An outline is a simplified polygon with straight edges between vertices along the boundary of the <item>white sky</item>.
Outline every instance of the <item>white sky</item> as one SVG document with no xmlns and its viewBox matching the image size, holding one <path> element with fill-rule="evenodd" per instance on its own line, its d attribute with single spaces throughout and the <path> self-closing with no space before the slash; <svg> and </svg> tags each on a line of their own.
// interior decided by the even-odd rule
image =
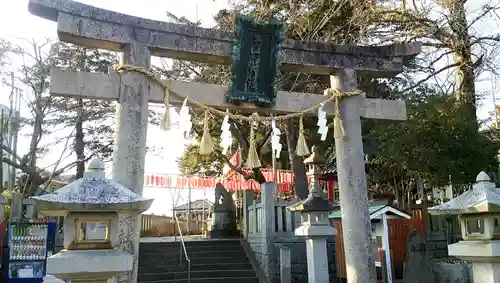
<svg viewBox="0 0 500 283">
<path fill-rule="evenodd" d="M 167 20 L 165 12 L 168 11 L 178 16 L 184 16 L 193 21 L 200 19 L 205 27 L 213 27 L 213 17 L 219 10 L 228 6 L 228 0 L 144 0 L 140 1 L 132 0 L 81 0 L 80 2 L 110 10 L 132 15 L 158 20 Z M 11 1 L 0 10 L 0 37 L 18 42 L 20 38 L 25 39 L 34 39 L 42 41 L 46 38 L 57 38 L 57 26 L 55 22 L 51 22 L 32 15 L 28 11 L 28 0 Z M 158 154 L 148 154 L 146 158 L 146 172 L 153 173 L 178 173 L 178 168 L 176 160 L 183 152 L 184 142 L 177 133 L 165 133 L 154 127 L 149 127 L 148 132 L 148 146 L 164 146 L 164 150 Z M 169 189 L 157 188 L 144 188 L 144 195 L 156 198 L 149 212 L 157 214 L 168 214 L 171 209 L 171 196 L 173 192 Z M 59 154 L 49 154 L 40 162 L 42 167 L 53 163 L 59 158 Z M 10 90 L 4 87 L 0 87 L 0 104 L 8 105 L 8 94 Z M 29 138 L 19 138 L 19 153 L 26 152 L 28 148 Z M 193 190 L 191 196 L 192 200 L 204 198 L 204 192 Z M 179 204 L 187 202 L 187 191 L 183 190 Z M 213 198 L 210 189 L 206 193 L 206 197 Z M 57 148 L 53 152 L 60 152 Z"/>
<path fill-rule="evenodd" d="M 201 20 L 205 27 L 213 27 L 213 16 L 221 9 L 229 6 L 228 0 L 144 0 L 140 1 L 134 0 L 79 0 L 81 2 L 106 9 L 151 19 L 160 20 L 167 20 L 165 12 L 168 11 L 178 16 L 184 16 L 191 20 Z M 32 15 L 28 11 L 28 0 L 9 1 L 0 12 L 0 37 L 17 42 L 19 38 L 43 40 L 45 38 L 57 39 L 56 23 L 48 21 Z M 165 146 L 165 150 L 156 155 L 148 154 L 146 158 L 146 172 L 153 173 L 178 173 L 176 159 L 183 153 L 184 141 L 175 133 L 165 133 L 156 128 L 150 127 L 148 131 L 148 146 Z M 162 189 L 144 188 L 144 194 L 155 198 L 155 203 L 150 211 L 159 214 L 164 214 L 171 210 L 170 193 L 168 189 Z M 478 117 L 483 120 L 488 116 L 488 112 L 492 110 L 491 82 L 486 74 L 478 85 L 478 91 L 487 94 L 483 104 L 478 110 Z M 0 104 L 8 105 L 8 89 L 0 85 Z M 58 154 L 49 154 L 40 162 L 44 165 L 51 164 L 58 158 Z M 29 138 L 20 138 L 19 145 L 21 154 L 27 151 Z M 204 192 L 193 192 L 192 199 L 199 199 L 204 197 Z M 183 192 L 180 203 L 187 201 L 187 194 Z M 485 0 L 477 0 L 478 5 Z"/>
</svg>

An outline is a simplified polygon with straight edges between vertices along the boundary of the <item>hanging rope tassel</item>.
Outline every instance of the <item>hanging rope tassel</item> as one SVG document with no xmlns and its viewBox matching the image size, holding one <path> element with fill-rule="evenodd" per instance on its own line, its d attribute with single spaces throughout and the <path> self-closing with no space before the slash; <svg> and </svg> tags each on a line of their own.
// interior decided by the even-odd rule
<svg viewBox="0 0 500 283">
<path fill-rule="evenodd" d="M 214 142 L 213 141 L 210 135 L 209 122 L 209 116 L 208 111 L 205 111 L 204 124 L 204 129 L 199 148 L 199 154 L 202 155 L 208 155 L 214 152 L 215 148 Z"/>
<path fill-rule="evenodd" d="M 248 155 L 246 161 L 246 167 L 251 168 L 260 168 L 261 164 L 259 156 L 257 152 L 255 142 L 256 144 L 255 135 L 255 129 L 257 125 L 257 114 L 255 113 L 253 114 L 252 115 L 252 119 L 250 123 L 250 136 L 249 143 L 250 143 Z"/>
<path fill-rule="evenodd" d="M 169 103 L 170 85 L 171 84 L 166 84 L 165 87 L 165 93 L 164 102 L 165 108 L 163 117 L 161 121 L 160 122 L 160 128 L 164 131 L 169 131 L 170 129 L 170 111 L 169 107 L 170 107 Z"/>
<path fill-rule="evenodd" d="M 304 134 L 303 118 L 304 117 L 300 116 L 299 125 L 299 134 L 296 147 L 296 154 L 299 156 L 306 156 L 310 154 L 306 140 Z"/>
<path fill-rule="evenodd" d="M 339 106 L 341 97 L 336 97 L 335 102 L 335 108 L 334 127 L 334 138 L 344 138 L 345 136 L 345 131 L 341 117 L 340 108 Z"/>
</svg>

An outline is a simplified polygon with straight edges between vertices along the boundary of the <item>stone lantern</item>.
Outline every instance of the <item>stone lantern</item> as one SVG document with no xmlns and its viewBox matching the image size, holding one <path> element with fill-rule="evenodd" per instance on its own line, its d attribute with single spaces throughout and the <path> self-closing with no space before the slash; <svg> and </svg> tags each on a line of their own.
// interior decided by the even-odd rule
<svg viewBox="0 0 500 283">
<path fill-rule="evenodd" d="M 325 159 L 319 154 L 317 147 L 313 146 L 311 155 L 304 160 L 304 164 L 309 167 L 308 176 L 310 177 L 309 194 L 307 198 L 296 203 L 287 208 L 291 211 L 299 211 L 301 214 L 301 225 L 295 231 L 295 235 L 305 237 L 306 239 L 308 273 L 308 282 L 329 282 L 327 247 L 327 239 L 335 235 L 336 231 L 329 223 L 328 214 L 333 210 L 338 209 L 339 205 L 327 199 L 319 183 L 320 172 L 318 165 L 325 163 Z"/>
<path fill-rule="evenodd" d="M 500 232 L 499 228 L 500 210 L 500 189 L 496 187 L 485 172 L 480 172 L 477 177 L 476 182 L 470 190 L 455 198 L 443 204 L 428 209 L 429 213 L 433 215 L 458 215 L 460 223 L 463 241 L 448 246 L 448 250 L 450 255 L 466 261 L 472 262 L 474 282 L 489 283 L 500 283 Z"/>
<path fill-rule="evenodd" d="M 149 208 L 153 200 L 138 195 L 121 185 L 105 178 L 104 165 L 99 159 L 93 159 L 89 164 L 83 178 L 77 180 L 61 188 L 53 193 L 31 198 L 38 211 L 47 216 L 64 216 L 64 249 L 59 253 L 47 258 L 47 274 L 51 274 L 61 279 L 77 282 L 89 281 L 98 282 L 105 282 L 118 274 L 132 270 L 134 260 L 132 255 L 118 249 L 119 215 L 136 216 Z"/>
</svg>

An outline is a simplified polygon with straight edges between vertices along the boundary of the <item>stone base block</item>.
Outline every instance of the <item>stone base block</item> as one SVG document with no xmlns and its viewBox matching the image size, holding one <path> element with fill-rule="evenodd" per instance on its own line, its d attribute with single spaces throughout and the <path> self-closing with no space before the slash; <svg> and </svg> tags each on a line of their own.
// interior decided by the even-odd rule
<svg viewBox="0 0 500 283">
<path fill-rule="evenodd" d="M 500 264 L 498 263 L 474 263 L 472 264 L 473 274 L 473 278 L 474 282 L 483 283 L 500 283 Z"/>
<path fill-rule="evenodd" d="M 126 252 L 115 250 L 95 250 L 91 251 L 79 250 L 62 250 L 61 252 L 52 256 L 47 259 L 47 273 L 55 276 L 60 279 L 74 281 L 82 278 L 96 280 L 100 281 L 109 279 L 124 272 L 132 270 L 133 264 L 133 256 Z"/>
<path fill-rule="evenodd" d="M 239 237 L 240 233 L 237 229 L 236 223 L 236 219 L 234 211 L 229 211 L 225 212 L 212 212 L 212 225 L 211 230 L 209 233 L 209 238 L 226 238 Z"/>
<path fill-rule="evenodd" d="M 465 263 L 456 263 L 436 262 L 432 263 L 433 270 L 436 276 L 437 282 L 465 283 L 470 283 L 469 266 Z"/>
</svg>

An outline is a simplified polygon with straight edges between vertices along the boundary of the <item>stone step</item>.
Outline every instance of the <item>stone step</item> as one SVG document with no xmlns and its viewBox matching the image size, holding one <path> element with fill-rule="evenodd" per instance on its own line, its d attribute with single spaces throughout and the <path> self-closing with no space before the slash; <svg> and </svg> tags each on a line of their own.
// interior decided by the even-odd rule
<svg viewBox="0 0 500 283">
<path fill-rule="evenodd" d="M 215 247 L 192 247 L 186 246 L 186 250 L 188 253 L 202 251 L 200 252 L 207 251 L 222 251 L 220 252 L 229 251 L 243 251 L 242 247 L 240 246 Z M 144 255 L 162 254 L 171 253 L 178 253 L 181 251 L 181 247 L 178 245 L 174 247 L 167 247 L 159 248 L 155 250 L 151 249 L 144 249 L 140 248 L 139 251 L 139 255 L 143 254 Z"/>
<path fill-rule="evenodd" d="M 188 247 L 232 247 L 241 246 L 240 241 L 238 240 L 199 240 L 195 241 L 185 241 L 185 246 Z M 139 248 L 147 250 L 154 250 L 173 247 L 180 245 L 180 240 L 176 242 L 160 242 L 144 243 L 140 243 Z"/>
<path fill-rule="evenodd" d="M 231 257 L 235 258 L 242 257 L 247 258 L 243 250 L 218 250 L 214 249 L 207 251 L 187 251 L 187 255 L 189 259 L 195 259 L 204 258 L 212 256 L 223 257 Z M 139 261 L 142 260 L 148 261 L 155 260 L 162 260 L 166 259 L 167 260 L 173 258 L 178 258 L 182 255 L 186 259 L 184 252 L 176 251 L 177 252 L 163 253 L 139 253 Z"/>
<path fill-rule="evenodd" d="M 218 278 L 223 277 L 240 278 L 255 277 L 255 271 L 251 270 L 213 270 L 195 271 L 191 270 L 190 274 L 192 279 L 201 278 Z M 184 279 L 188 278 L 188 271 L 181 272 L 168 272 L 156 273 L 138 274 L 138 281 L 145 282 L 150 282 L 166 280 L 180 279 Z"/>
<path fill-rule="evenodd" d="M 221 263 L 248 263 L 248 259 L 242 256 L 236 258 L 229 256 L 209 256 L 211 257 L 197 258 L 190 259 L 192 264 L 200 264 Z M 164 265 L 162 266 L 180 264 L 180 257 L 172 257 L 174 258 L 169 258 L 153 259 L 149 260 L 145 259 L 139 260 L 139 266 L 153 265 L 155 266 Z"/>
<path fill-rule="evenodd" d="M 207 264 L 191 264 L 191 271 L 221 270 L 248 270 L 252 269 L 252 265 L 248 262 L 242 263 L 219 263 L 214 262 Z M 138 273 L 141 274 L 155 273 L 174 272 L 188 271 L 188 265 L 185 263 L 182 265 L 177 264 L 173 265 L 166 265 L 150 266 L 152 265 L 141 266 L 141 262 L 139 260 L 139 264 Z"/>
<path fill-rule="evenodd" d="M 192 252 L 213 251 L 217 250 L 218 251 L 243 251 L 242 245 L 219 246 L 194 246 L 186 245 L 186 250 L 188 253 Z M 146 248 L 140 247 L 139 252 L 140 250 L 140 255 L 149 255 L 161 253 L 178 253 L 181 249 L 181 244 L 177 244 L 174 246 L 168 246 L 152 248 Z"/>
<path fill-rule="evenodd" d="M 219 277 L 217 278 L 193 278 L 192 277 L 190 281 L 186 278 L 186 279 L 160 280 L 162 281 L 142 281 L 138 280 L 138 283 L 148 282 L 149 283 L 189 283 L 187 282 L 198 283 L 259 283 L 259 280 L 255 277 L 242 277 L 238 278 L 226 277 Z"/>
<path fill-rule="evenodd" d="M 252 266 L 249 262 L 239 240 L 224 240 L 218 241 L 210 240 L 208 241 L 186 241 L 185 243 L 187 254 L 191 261 L 191 283 L 259 283 Z M 139 259 L 138 282 L 151 283 L 188 283 L 188 264 L 181 249 L 180 242 L 169 242 L 165 243 L 140 243 Z M 182 266 L 179 264 L 181 255 L 183 256 Z"/>
<path fill-rule="evenodd" d="M 196 239 L 190 239 L 184 238 L 184 243 L 189 244 L 197 245 L 214 244 L 224 244 L 239 243 L 240 239 L 239 238 L 229 239 L 209 239 L 211 238 L 203 239 L 204 238 Z M 179 243 L 181 238 L 179 237 L 178 236 L 176 241 L 172 240 L 166 241 L 161 241 L 161 240 L 157 242 L 153 241 L 147 241 L 141 242 L 138 244 L 143 245 L 157 245 L 168 244 Z"/>
</svg>

